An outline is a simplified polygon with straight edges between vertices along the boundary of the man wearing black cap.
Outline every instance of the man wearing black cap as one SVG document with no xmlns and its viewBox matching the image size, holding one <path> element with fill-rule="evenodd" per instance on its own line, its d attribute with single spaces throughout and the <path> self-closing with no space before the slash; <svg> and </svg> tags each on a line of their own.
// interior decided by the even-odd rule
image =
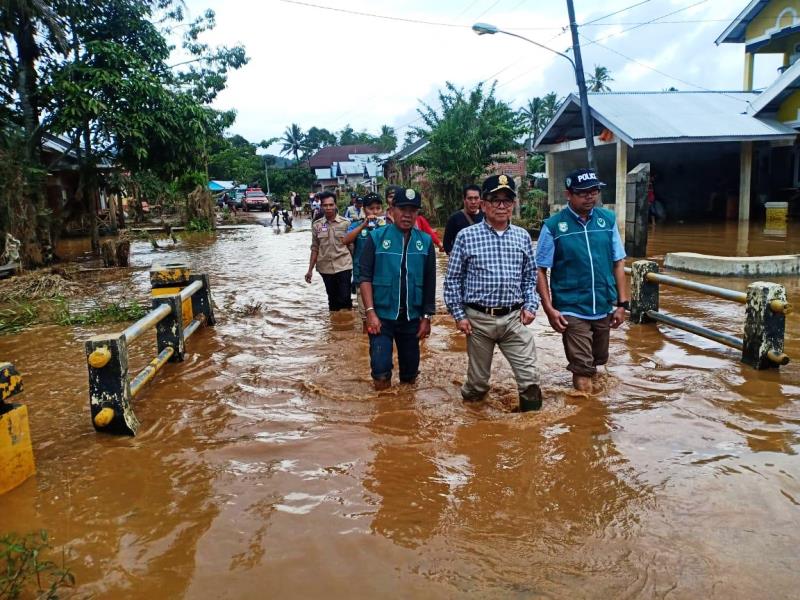
<svg viewBox="0 0 800 600">
<path fill-rule="evenodd" d="M 542 404 L 533 333 L 527 327 L 534 319 L 538 303 L 536 292 L 536 267 L 530 235 L 523 229 L 509 223 L 516 194 L 514 180 L 506 175 L 495 175 L 486 179 L 482 187 L 484 220 L 477 225 L 463 229 L 457 236 L 451 253 L 444 285 L 444 300 L 460 331 L 467 335 L 468 367 L 467 378 L 460 391 L 465 401 L 482 400 L 488 390 L 494 348 L 498 346 L 512 368 L 517 384 L 521 411 L 538 410 Z"/>
<path fill-rule="evenodd" d="M 567 207 L 544 222 L 537 245 L 538 289 L 543 308 L 553 329 L 563 334 L 563 341 L 569 369 L 573 374 L 573 386 L 578 390 L 592 392 L 592 378 L 597 374 L 597 367 L 607 363 L 609 352 L 609 330 L 618 328 L 625 318 L 625 311 L 629 306 L 624 269 L 625 254 L 613 212 L 594 206 L 604 185 L 592 169 L 579 169 L 568 175 L 565 180 Z M 551 270 L 548 284 L 547 269 Z"/>
<path fill-rule="evenodd" d="M 400 188 L 394 192 L 394 223 L 376 229 L 367 237 L 360 260 L 360 288 L 365 308 L 370 345 L 371 373 L 376 389 L 383 389 L 391 385 L 393 344 L 397 346 L 400 383 L 413 383 L 418 375 L 420 357 L 419 339 L 430 336 L 430 319 L 435 310 L 436 264 L 431 237 L 413 227 L 421 205 L 420 196 L 416 190 Z"/>
</svg>

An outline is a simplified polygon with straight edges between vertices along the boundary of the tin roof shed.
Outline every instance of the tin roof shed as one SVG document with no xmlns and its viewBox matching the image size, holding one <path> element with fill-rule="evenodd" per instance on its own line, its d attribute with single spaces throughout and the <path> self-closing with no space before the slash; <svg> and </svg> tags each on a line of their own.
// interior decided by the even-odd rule
<svg viewBox="0 0 800 600">
<path fill-rule="evenodd" d="M 755 92 L 622 92 L 589 94 L 589 102 L 596 133 L 606 128 L 628 145 L 679 143 L 702 141 L 706 142 L 792 140 L 797 136 L 792 128 L 771 119 L 757 117 L 747 112 L 759 94 Z M 535 141 L 534 148 L 540 151 L 559 151 L 561 143 L 584 138 L 579 99 L 572 93 L 564 102 L 554 117 Z"/>
</svg>

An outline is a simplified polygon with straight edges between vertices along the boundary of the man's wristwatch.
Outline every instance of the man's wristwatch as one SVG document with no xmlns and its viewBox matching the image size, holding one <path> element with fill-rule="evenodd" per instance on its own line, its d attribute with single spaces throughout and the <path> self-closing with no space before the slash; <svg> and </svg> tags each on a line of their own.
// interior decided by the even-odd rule
<svg viewBox="0 0 800 600">
<path fill-rule="evenodd" d="M 617 302 L 616 306 L 619 307 L 623 308 L 628 311 L 630 311 L 630 302 L 626 300 L 627 301 L 621 301 Z"/>
<path fill-rule="evenodd" d="M 431 320 L 431 315 L 429 314 L 424 314 L 420 317 L 423 319 Z"/>
</svg>

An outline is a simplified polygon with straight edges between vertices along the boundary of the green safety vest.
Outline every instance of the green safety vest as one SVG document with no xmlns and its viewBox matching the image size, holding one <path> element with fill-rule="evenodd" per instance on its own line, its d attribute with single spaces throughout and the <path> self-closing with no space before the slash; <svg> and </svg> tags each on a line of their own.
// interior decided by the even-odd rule
<svg viewBox="0 0 800 600">
<path fill-rule="evenodd" d="M 558 213 L 545 220 L 544 224 L 553 236 L 555 248 L 550 278 L 550 286 L 553 306 L 559 311 L 588 316 L 607 314 L 613 311 L 617 300 L 616 281 L 613 274 L 613 233 L 616 225 L 614 212 L 594 207 L 590 220 L 585 224 L 567 207 Z"/>
<path fill-rule="evenodd" d="M 373 278 L 372 282 L 374 307 L 377 314 L 381 319 L 394 320 L 398 318 L 401 305 L 400 290 L 400 282 L 404 235 L 396 225 L 392 224 L 371 231 L 372 240 L 375 246 L 375 258 Z M 402 305 L 406 307 L 406 313 L 409 320 L 420 318 L 423 313 L 423 296 L 424 274 L 426 260 L 432 241 L 429 235 L 412 227 L 406 251 L 406 298 L 402 298 Z"/>
</svg>

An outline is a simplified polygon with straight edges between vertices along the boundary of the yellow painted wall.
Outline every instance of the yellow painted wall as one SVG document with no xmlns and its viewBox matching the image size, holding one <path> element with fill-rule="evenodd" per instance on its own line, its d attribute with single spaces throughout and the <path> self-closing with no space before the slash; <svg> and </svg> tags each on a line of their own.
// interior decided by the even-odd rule
<svg viewBox="0 0 800 600">
<path fill-rule="evenodd" d="M 798 119 L 798 109 L 800 109 L 800 91 L 795 91 L 782 103 L 778 110 L 777 115 L 778 120 L 782 122 L 795 121 Z"/>
<path fill-rule="evenodd" d="M 747 28 L 745 38 L 747 43 L 754 38 L 762 36 L 769 30 L 775 27 L 777 18 L 785 9 L 789 8 L 795 10 L 798 16 L 800 16 L 800 0 L 773 0 L 767 4 L 750 24 Z M 793 22 L 793 14 L 787 13 L 781 20 L 780 24 L 781 28 L 791 26 Z"/>
</svg>

